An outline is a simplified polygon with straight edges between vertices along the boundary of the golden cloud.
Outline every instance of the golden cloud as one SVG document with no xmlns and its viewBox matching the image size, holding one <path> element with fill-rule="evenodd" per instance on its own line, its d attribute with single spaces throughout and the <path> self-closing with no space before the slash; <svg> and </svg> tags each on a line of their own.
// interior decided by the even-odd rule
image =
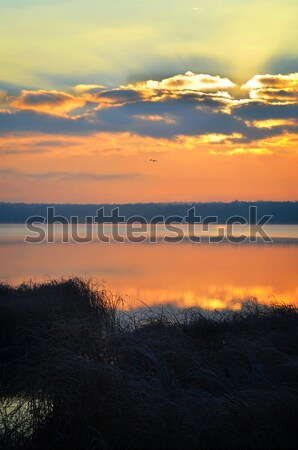
<svg viewBox="0 0 298 450">
<path fill-rule="evenodd" d="M 246 98 L 235 98 L 229 90 L 235 87 L 234 83 L 227 78 L 190 72 L 186 72 L 160 81 L 149 80 L 123 86 L 107 89 L 98 84 L 78 84 L 67 92 L 52 90 L 23 90 L 18 97 L 9 97 L 2 93 L 2 97 L 8 99 L 6 108 L 0 111 L 1 116 L 0 129 L 6 133 L 19 131 L 46 132 L 57 134 L 92 134 L 98 132 L 128 132 L 144 136 L 172 138 L 179 135 L 202 136 L 203 142 L 214 143 L 231 141 L 241 143 L 263 139 L 267 137 L 297 132 L 295 117 L 297 116 L 296 105 L 298 74 L 280 75 L 256 75 L 243 86 L 250 93 L 244 92 Z"/>
<path fill-rule="evenodd" d="M 289 126 L 295 126 L 296 124 L 296 120 L 292 119 L 270 119 L 268 120 L 264 120 L 249 122 L 247 123 L 251 126 L 252 125 L 258 128 L 268 128 L 270 129 L 274 127 Z"/>
<path fill-rule="evenodd" d="M 105 87 L 101 85 L 95 84 L 77 84 L 73 89 L 74 92 L 78 94 L 82 94 L 87 93 L 91 91 L 101 89 L 105 89 Z"/>
<path fill-rule="evenodd" d="M 213 150 L 209 152 L 212 155 L 225 155 L 229 156 L 240 155 L 247 155 L 245 154 L 254 155 L 270 155 L 274 153 L 270 150 L 265 148 L 249 148 L 239 147 L 241 148 L 236 148 L 229 150 L 225 151 L 219 150 L 220 151 Z"/>
<path fill-rule="evenodd" d="M 189 71 L 184 74 L 179 74 L 169 78 L 164 79 L 160 81 L 152 80 L 142 81 L 124 86 L 121 87 L 124 89 L 131 89 L 143 91 L 155 91 L 176 92 L 180 93 L 184 91 L 197 92 L 211 92 L 226 91 L 236 86 L 232 81 L 227 78 L 223 78 L 219 76 L 213 76 L 206 74 L 196 74 L 190 71 Z"/>
<path fill-rule="evenodd" d="M 282 75 L 281 74 L 275 75 L 268 74 L 262 75 L 256 75 L 253 77 L 246 83 L 242 87 L 245 89 L 257 89 L 266 87 L 267 88 L 276 88 L 281 89 L 286 88 L 297 87 L 298 81 L 298 73 L 290 73 L 292 74 Z"/>
<path fill-rule="evenodd" d="M 250 98 L 256 100 L 263 100 L 272 103 L 281 103 L 285 104 L 292 103 L 297 103 L 298 97 L 298 72 L 285 75 L 272 75 L 268 74 L 264 75 L 256 75 L 241 87 L 250 91 L 249 92 Z"/>
<path fill-rule="evenodd" d="M 149 121 L 158 122 L 163 122 L 167 124 L 172 124 L 176 123 L 176 120 L 172 117 L 168 115 L 160 116 L 162 115 L 144 115 L 140 114 L 138 115 L 134 115 L 135 118 L 139 120 Z"/>
<path fill-rule="evenodd" d="M 29 110 L 46 113 L 52 115 L 63 115 L 73 110 L 84 106 L 86 102 L 84 98 L 71 95 L 71 94 L 59 91 L 36 90 L 36 91 L 23 90 L 20 96 L 16 98 L 10 103 L 12 107 L 22 110 Z"/>
</svg>

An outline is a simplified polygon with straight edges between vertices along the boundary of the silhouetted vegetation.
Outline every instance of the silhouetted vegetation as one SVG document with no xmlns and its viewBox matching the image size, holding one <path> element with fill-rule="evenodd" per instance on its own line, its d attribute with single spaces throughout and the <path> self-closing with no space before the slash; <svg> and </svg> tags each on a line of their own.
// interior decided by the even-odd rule
<svg viewBox="0 0 298 450">
<path fill-rule="evenodd" d="M 120 313 L 116 306 L 120 299 L 77 278 L 40 284 L 23 284 L 15 288 L 7 284 L 0 284 L 1 397 L 0 444 L 2 449 L 62 450 L 125 449 L 294 449 L 298 416 L 297 393 L 297 312 L 294 307 L 284 305 L 262 306 L 251 300 L 238 312 L 205 313 L 197 309 L 152 312 L 145 310 L 134 313 Z"/>
<path fill-rule="evenodd" d="M 32 216 L 39 216 L 47 218 L 47 206 L 55 207 L 55 215 L 64 217 L 70 222 L 72 216 L 77 216 L 80 223 L 85 223 L 88 216 L 95 217 L 98 209 L 104 206 L 104 211 L 106 215 L 111 215 L 112 208 L 119 207 L 119 212 L 121 216 L 125 216 L 126 220 L 130 217 L 141 216 L 149 222 L 154 217 L 162 216 L 167 217 L 175 216 L 186 217 L 188 209 L 195 207 L 196 215 L 205 218 L 209 216 L 214 216 L 218 217 L 218 223 L 226 223 L 227 219 L 233 216 L 241 216 L 249 222 L 249 206 L 257 206 L 259 220 L 264 215 L 271 215 L 272 217 L 268 223 L 271 224 L 298 224 L 298 201 L 286 201 L 282 202 L 274 201 L 257 201 L 253 202 L 239 201 L 232 202 L 210 202 L 152 203 L 118 204 L 46 204 L 6 203 L 0 203 L 0 223 L 25 223 L 28 218 Z"/>
</svg>

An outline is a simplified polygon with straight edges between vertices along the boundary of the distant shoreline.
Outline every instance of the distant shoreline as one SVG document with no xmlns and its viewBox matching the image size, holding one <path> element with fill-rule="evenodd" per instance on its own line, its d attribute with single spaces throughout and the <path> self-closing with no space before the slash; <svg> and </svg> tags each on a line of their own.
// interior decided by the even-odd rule
<svg viewBox="0 0 298 450">
<path fill-rule="evenodd" d="M 270 224 L 298 225 L 298 201 L 234 201 L 232 202 L 189 202 L 159 203 L 103 204 L 67 204 L 45 203 L 0 203 L 0 223 L 4 224 L 11 223 L 19 224 L 24 223 L 32 216 L 47 217 L 47 208 L 54 208 L 56 215 L 60 215 L 64 217 L 69 221 L 75 216 L 79 223 L 85 223 L 88 216 L 94 217 L 99 209 L 103 208 L 106 215 L 111 215 L 114 208 L 118 208 L 119 214 L 127 219 L 136 216 L 140 216 L 149 221 L 153 218 L 158 216 L 169 217 L 176 216 L 185 217 L 189 208 L 194 208 L 196 215 L 204 218 L 212 216 L 217 218 L 217 224 L 224 223 L 232 216 L 240 216 L 249 222 L 249 208 L 254 205 L 258 211 L 258 217 L 265 215 L 271 215 Z M 111 218 L 110 223 L 120 223 L 112 218 Z"/>
</svg>

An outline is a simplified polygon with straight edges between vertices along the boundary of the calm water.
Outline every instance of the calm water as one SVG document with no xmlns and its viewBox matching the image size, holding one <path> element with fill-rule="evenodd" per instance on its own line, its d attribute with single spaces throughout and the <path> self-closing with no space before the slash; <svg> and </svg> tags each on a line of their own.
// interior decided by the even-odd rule
<svg viewBox="0 0 298 450">
<path fill-rule="evenodd" d="M 96 240 L 87 244 L 61 243 L 61 232 L 57 229 L 57 243 L 24 244 L 25 228 L 21 225 L 0 225 L 0 279 L 16 283 L 33 279 L 38 281 L 70 275 L 76 275 L 95 278 L 110 290 L 123 296 L 126 308 L 143 306 L 141 301 L 149 305 L 172 303 L 180 307 L 198 306 L 212 308 L 239 307 L 242 301 L 254 296 L 261 302 L 267 303 L 276 300 L 297 304 L 298 298 L 297 266 L 298 258 L 298 226 L 269 226 L 265 229 L 273 239 L 273 243 L 254 243 L 234 244 L 226 242 L 220 244 L 200 243 L 192 243 L 187 239 L 179 243 L 165 243 L 160 240 L 153 244 L 146 241 L 140 244 L 126 243 L 101 243 Z M 106 226 L 105 234 L 111 234 L 112 227 Z M 158 236 L 162 237 L 164 230 L 159 227 Z M 209 233 L 215 233 L 216 228 Z"/>
</svg>

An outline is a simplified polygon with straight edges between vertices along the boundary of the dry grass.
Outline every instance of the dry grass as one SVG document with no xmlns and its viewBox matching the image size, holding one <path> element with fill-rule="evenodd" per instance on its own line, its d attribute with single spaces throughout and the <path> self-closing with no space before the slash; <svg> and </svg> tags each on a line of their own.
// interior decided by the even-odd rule
<svg viewBox="0 0 298 450">
<path fill-rule="evenodd" d="M 0 444 L 3 449 L 61 450 L 130 449 L 240 449 L 286 449 L 295 447 L 297 412 L 297 312 L 294 307 L 283 305 L 262 306 L 250 301 L 238 312 L 225 312 L 207 315 L 198 310 L 146 312 L 122 317 L 117 308 L 120 299 L 77 278 L 40 284 L 23 284 L 16 288 L 4 284 L 0 285 L 0 340 L 1 344 L 0 389 Z"/>
</svg>

